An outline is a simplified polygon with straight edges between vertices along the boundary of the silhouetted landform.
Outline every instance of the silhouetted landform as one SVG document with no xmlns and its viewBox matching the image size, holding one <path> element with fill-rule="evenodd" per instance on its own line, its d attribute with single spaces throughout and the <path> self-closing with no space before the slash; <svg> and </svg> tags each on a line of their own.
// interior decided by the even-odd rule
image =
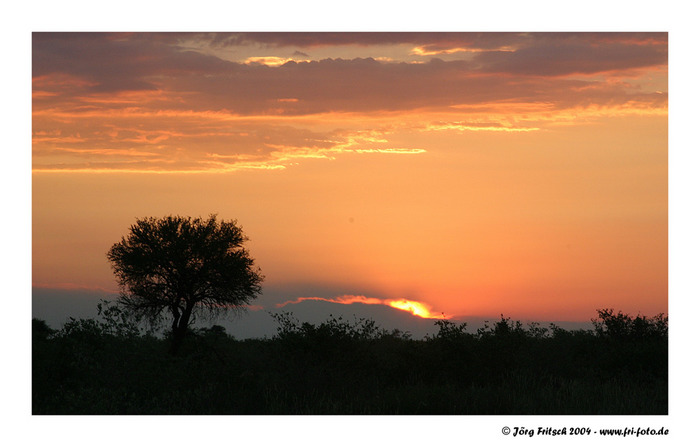
<svg viewBox="0 0 700 447">
<path fill-rule="evenodd" d="M 565 330 L 555 326 L 524 325 L 506 318 L 472 332 L 465 325 L 437 319 L 438 333 L 417 341 L 404 332 L 383 330 L 371 319 L 348 320 L 331 317 L 321 324 L 301 323 L 289 313 L 273 314 L 279 325 L 276 335 L 270 339 L 234 340 L 220 325 L 188 332 L 177 355 L 169 354 L 171 339 L 155 336 L 116 306 L 100 307 L 100 319 L 72 319 L 56 332 L 41 320 L 33 319 L 33 414 L 266 414 L 289 415 L 333 414 L 512 415 L 619 415 L 668 414 L 668 319 L 662 315 L 650 318 L 599 309 L 593 330 Z"/>
</svg>

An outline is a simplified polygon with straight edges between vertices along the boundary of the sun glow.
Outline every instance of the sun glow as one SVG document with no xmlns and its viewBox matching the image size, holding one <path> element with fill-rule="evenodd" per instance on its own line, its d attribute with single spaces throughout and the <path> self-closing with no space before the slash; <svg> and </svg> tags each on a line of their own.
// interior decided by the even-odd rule
<svg viewBox="0 0 700 447">
<path fill-rule="evenodd" d="M 277 304 L 276 307 L 280 308 L 290 304 L 298 304 L 304 301 L 323 301 L 340 304 L 347 304 L 360 303 L 370 305 L 383 305 L 411 313 L 415 316 L 430 319 L 440 319 L 451 318 L 451 316 L 440 313 L 433 312 L 428 304 L 420 302 L 403 299 L 382 299 L 362 296 L 350 295 L 345 295 L 334 298 L 312 297 L 302 297 L 282 303 Z"/>
<path fill-rule="evenodd" d="M 388 303 L 388 305 L 394 308 L 410 312 L 414 315 L 422 318 L 443 319 L 448 317 L 443 313 L 438 314 L 431 311 L 428 305 L 415 301 L 404 300 L 393 300 Z"/>
</svg>

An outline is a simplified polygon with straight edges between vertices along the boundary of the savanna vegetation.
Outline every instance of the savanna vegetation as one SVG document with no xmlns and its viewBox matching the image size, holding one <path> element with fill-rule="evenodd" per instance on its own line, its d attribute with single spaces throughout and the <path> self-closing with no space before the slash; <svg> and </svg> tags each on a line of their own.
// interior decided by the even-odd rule
<svg viewBox="0 0 700 447">
<path fill-rule="evenodd" d="M 598 311 L 592 330 L 568 331 L 555 326 L 527 325 L 505 318 L 471 332 L 466 325 L 437 319 L 438 333 L 418 340 L 403 332 L 385 330 L 370 320 L 331 317 L 321 324 L 300 323 L 290 313 L 274 314 L 279 326 L 274 338 L 235 340 L 219 325 L 203 329 L 188 329 L 175 354 L 171 349 L 172 333 L 157 337 L 125 308 L 105 302 L 99 306 L 99 319 L 72 319 L 57 331 L 40 320 L 33 320 L 33 414 L 41 414 L 387 414 L 552 414 L 668 414 L 668 321 L 666 317 L 634 317 L 607 309 Z"/>
<path fill-rule="evenodd" d="M 107 254 L 121 291 L 118 303 L 132 314 L 153 322 L 169 317 L 171 324 L 171 349 L 173 353 L 177 352 L 189 328 L 191 321 L 199 314 L 215 315 L 237 310 L 254 300 L 261 291 L 261 284 L 264 278 L 243 244 L 248 240 L 236 220 L 219 220 L 214 214 L 205 219 L 179 216 L 154 217 L 139 219 L 130 228 L 128 235 L 112 246 Z"/>
</svg>

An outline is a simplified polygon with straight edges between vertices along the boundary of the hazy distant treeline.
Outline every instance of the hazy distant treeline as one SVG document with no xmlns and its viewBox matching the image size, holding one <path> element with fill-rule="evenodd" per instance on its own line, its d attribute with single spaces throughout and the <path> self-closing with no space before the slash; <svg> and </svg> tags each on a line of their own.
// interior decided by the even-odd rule
<svg viewBox="0 0 700 447">
<path fill-rule="evenodd" d="M 71 320 L 56 332 L 40 320 L 33 320 L 33 414 L 641 414 L 668 414 L 668 319 L 662 315 L 650 318 L 599 309 L 593 330 L 568 331 L 555 326 L 543 327 L 534 324 L 526 326 L 506 318 L 472 332 L 465 325 L 437 319 L 438 333 L 417 341 L 399 330 L 389 331 L 364 318 L 351 321 L 331 317 L 321 324 L 299 323 L 290 313 L 275 314 L 279 329 L 273 338 L 240 341 L 230 337 L 220 325 L 191 332 L 177 355 L 169 354 L 169 340 L 150 333 L 113 307 L 101 312 L 102 319 Z"/>
</svg>

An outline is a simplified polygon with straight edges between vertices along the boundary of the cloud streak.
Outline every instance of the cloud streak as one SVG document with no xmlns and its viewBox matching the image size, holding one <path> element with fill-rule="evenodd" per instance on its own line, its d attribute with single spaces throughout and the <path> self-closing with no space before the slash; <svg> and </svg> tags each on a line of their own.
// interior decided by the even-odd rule
<svg viewBox="0 0 700 447">
<path fill-rule="evenodd" d="M 437 319 L 452 318 L 444 313 L 434 312 L 431 306 L 426 303 L 403 299 L 383 299 L 368 297 L 360 295 L 344 295 L 333 298 L 313 297 L 300 297 L 296 299 L 277 304 L 276 307 L 281 308 L 291 304 L 298 304 L 305 301 L 323 301 L 332 303 L 348 305 L 358 303 L 369 305 L 382 305 L 405 311 L 422 318 Z"/>
</svg>

